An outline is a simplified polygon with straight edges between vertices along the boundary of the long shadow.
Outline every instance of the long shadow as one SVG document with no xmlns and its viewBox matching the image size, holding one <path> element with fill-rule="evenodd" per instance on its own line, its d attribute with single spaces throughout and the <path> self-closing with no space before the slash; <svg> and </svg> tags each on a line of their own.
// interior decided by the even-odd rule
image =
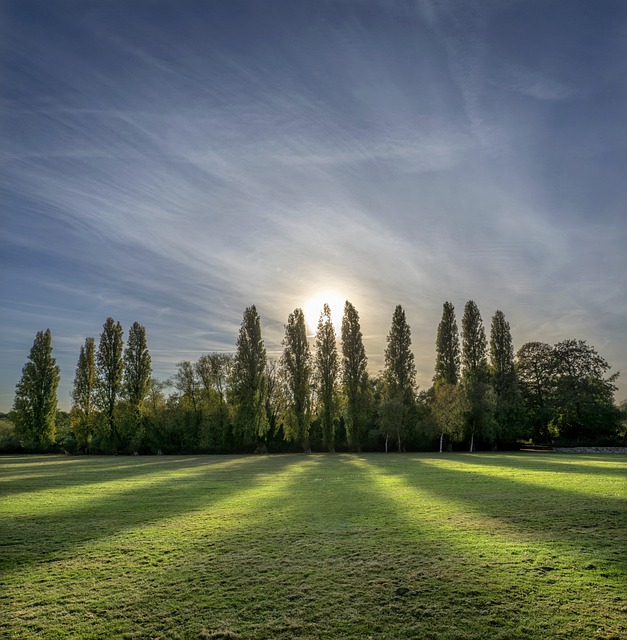
<svg viewBox="0 0 627 640">
<path fill-rule="evenodd" d="M 466 469 L 456 469 L 433 464 L 434 456 L 423 462 L 417 455 L 407 459 L 424 469 L 419 477 L 409 472 L 406 465 L 397 466 L 393 473 L 402 477 L 407 485 L 441 499 L 449 500 L 473 512 L 501 522 L 539 541 L 561 541 L 575 548 L 588 548 L 599 558 L 613 563 L 624 562 L 627 550 L 627 502 L 624 497 L 601 496 L 576 492 L 563 487 L 544 486 L 515 478 L 511 476 L 500 477 Z M 367 462 L 384 474 L 391 474 L 389 466 L 379 458 L 373 457 Z M 609 530 L 614 531 L 613 537 L 604 534 Z M 457 462 L 457 458 L 448 457 L 448 460 Z M 604 535 L 594 535 L 595 530 Z"/>
<path fill-rule="evenodd" d="M 167 580 L 158 579 L 153 596 L 139 595 L 133 600 L 133 611 L 149 612 L 145 619 L 129 621 L 128 633 L 138 629 L 155 637 L 172 631 L 162 622 L 175 616 L 178 631 L 187 638 L 199 632 L 187 611 L 193 610 L 199 619 L 207 621 L 208 631 L 217 631 L 215 621 L 247 637 L 281 638 L 430 637 L 446 638 L 489 637 L 502 626 L 517 630 L 515 618 L 539 606 L 550 616 L 550 609 L 542 596 L 525 584 L 519 585 L 520 574 L 494 563 L 488 567 L 471 545 L 458 544 L 454 525 L 433 518 L 421 520 L 410 513 L 412 494 L 399 500 L 388 491 L 405 486 L 438 502 L 451 499 L 451 493 L 424 486 L 405 469 L 405 459 L 379 456 L 311 456 L 291 486 L 287 505 L 279 496 L 258 506 L 257 515 L 242 525 L 242 532 L 255 530 L 253 539 L 211 534 L 211 548 L 190 550 L 189 557 L 168 568 Z M 498 637 L 546 637 L 561 630 L 549 621 L 548 626 Z M 177 593 L 175 612 L 169 598 L 172 589 L 184 584 L 189 585 Z M 475 500 L 463 501 L 455 493 L 457 511 Z M 443 475 L 429 468 L 424 471 L 437 482 Z M 568 597 L 568 587 L 554 586 L 560 597 Z M 200 604 L 194 594 L 200 587 L 206 595 Z M 456 471 L 451 477 L 457 484 L 460 479 Z M 386 479 L 399 480 L 387 486 Z M 552 539 L 544 540 L 548 549 Z"/>
<path fill-rule="evenodd" d="M 135 476 L 129 471 L 113 475 L 116 481 L 127 481 L 107 494 L 106 478 L 100 477 L 96 482 L 104 482 L 102 495 L 84 495 L 82 499 L 62 509 L 39 515 L 29 515 L 28 509 L 16 514 L 4 514 L 0 523 L 0 574 L 5 575 L 36 564 L 47 563 L 74 555 L 82 547 L 134 528 L 146 526 L 196 510 L 213 508 L 217 504 L 253 487 L 269 474 L 279 474 L 304 461 L 302 456 L 259 458 L 252 457 L 177 459 L 171 461 L 171 467 L 165 464 L 149 483 L 144 482 L 149 478 L 147 469 L 141 469 Z M 222 472 L 227 473 L 230 483 L 223 482 Z M 233 467 L 237 468 L 237 474 L 233 474 Z"/>
<path fill-rule="evenodd" d="M 454 460 L 460 464 L 475 465 L 481 465 L 489 467 L 500 467 L 507 466 L 515 469 L 572 474 L 588 474 L 597 472 L 610 476 L 627 477 L 627 458 L 615 453 L 613 458 L 605 458 L 601 459 L 589 457 L 584 461 L 577 455 L 568 457 L 569 454 L 534 453 L 506 454 L 461 454 L 455 454 Z M 613 466 L 604 466 L 610 462 Z M 586 461 L 592 463 L 586 465 Z M 556 460 L 559 455 L 560 459 Z"/>
<path fill-rule="evenodd" d="M 143 474 L 151 474 L 176 464 L 180 469 L 191 468 L 215 458 L 216 464 L 226 459 L 240 458 L 245 456 L 142 456 L 138 457 L 92 456 L 67 457 L 57 456 L 5 456 L 0 459 L 0 495 L 4 498 L 30 492 L 34 490 L 48 488 L 62 489 L 68 487 L 87 486 L 113 480 L 121 480 L 138 477 Z M 42 487 L 42 480 L 46 481 Z"/>
<path fill-rule="evenodd" d="M 356 626 L 382 637 L 415 637 L 423 619 L 430 625 L 431 617 L 450 611 L 450 584 L 440 575 L 442 544 L 430 528 L 411 528 L 392 500 L 381 492 L 369 468 L 356 466 L 354 456 L 313 456 L 307 458 L 304 468 L 290 486 L 288 499 L 278 497 L 272 501 L 258 505 L 257 515 L 244 525 L 242 533 L 255 531 L 252 539 L 213 532 L 210 547 L 191 550 L 188 559 L 168 568 L 168 579 L 156 585 L 152 594 L 136 597 L 131 609 L 149 613 L 147 618 L 130 623 L 155 636 L 172 632 L 160 621 L 172 615 L 171 592 L 188 581 L 188 587 L 176 596 L 178 612 L 194 611 L 196 616 L 206 619 L 210 632 L 216 620 L 248 637 L 256 637 L 253 631 L 263 625 L 262 637 L 289 638 L 368 637 L 355 631 Z M 180 633 L 186 638 L 198 633 L 187 614 L 181 614 L 176 623 Z M 205 596 L 201 609 L 194 595 L 198 585 L 202 585 Z M 460 578 L 456 588 L 473 590 Z M 155 611 L 154 601 L 163 605 Z"/>
</svg>

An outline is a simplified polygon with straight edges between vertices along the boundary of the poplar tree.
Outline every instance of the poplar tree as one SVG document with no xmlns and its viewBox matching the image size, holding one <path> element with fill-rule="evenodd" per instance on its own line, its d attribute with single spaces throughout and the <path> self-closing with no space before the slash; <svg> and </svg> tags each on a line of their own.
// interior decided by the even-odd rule
<svg viewBox="0 0 627 640">
<path fill-rule="evenodd" d="M 434 382 L 443 382 L 454 385 L 459 382 L 460 353 L 458 329 L 455 316 L 454 306 L 449 302 L 445 302 L 443 306 L 442 318 L 438 326 L 436 342 L 436 358 Z"/>
<path fill-rule="evenodd" d="M 497 396 L 501 396 L 511 389 L 515 381 L 514 360 L 514 353 L 509 323 L 505 319 L 503 312 L 497 309 L 492 319 L 490 338 L 490 378 Z"/>
<path fill-rule="evenodd" d="M 94 434 L 94 426 L 96 395 L 96 383 L 97 379 L 95 357 L 95 342 L 93 336 L 85 339 L 85 344 L 81 346 L 75 374 L 72 396 L 73 403 L 71 411 L 71 427 L 77 439 L 80 450 L 87 451 L 91 440 Z"/>
<path fill-rule="evenodd" d="M 500 437 L 511 440 L 522 434 L 522 403 L 517 381 L 514 363 L 514 352 L 510 328 L 502 311 L 497 310 L 492 319 L 490 335 L 490 381 L 494 390 L 496 403 L 495 416 Z"/>
<path fill-rule="evenodd" d="M 330 452 L 334 452 L 335 420 L 337 409 L 337 396 L 338 358 L 336 336 L 331 317 L 331 311 L 329 305 L 325 303 L 318 322 L 315 346 L 315 377 L 317 384 L 317 393 L 324 445 Z"/>
<path fill-rule="evenodd" d="M 466 379 L 471 379 L 482 382 L 487 381 L 488 370 L 487 355 L 487 344 L 483 322 L 478 308 L 474 301 L 471 300 L 466 303 L 462 323 L 462 353 L 463 375 Z"/>
<path fill-rule="evenodd" d="M 350 302 L 346 301 L 345 304 L 341 330 L 342 356 L 342 363 L 341 370 L 343 391 L 346 402 L 346 425 L 349 448 L 356 450 L 361 450 L 362 433 L 363 429 L 362 424 L 365 418 L 365 406 L 367 391 L 367 359 L 363 341 L 358 312 Z"/>
<path fill-rule="evenodd" d="M 310 452 L 309 437 L 311 406 L 311 356 L 307 338 L 305 318 L 302 309 L 297 308 L 288 317 L 283 344 L 282 366 L 285 384 L 285 392 L 287 404 L 286 436 L 291 439 L 299 441 L 306 452 Z"/>
<path fill-rule="evenodd" d="M 24 365 L 21 378 L 16 387 L 13 409 L 15 413 L 15 432 L 23 446 L 40 451 L 45 449 L 55 441 L 55 424 L 57 405 L 57 391 L 60 378 L 60 370 L 52 353 L 52 341 L 50 329 L 37 333 L 28 357 L 29 362 Z"/>
<path fill-rule="evenodd" d="M 130 436 L 134 446 L 138 446 L 143 437 L 143 424 L 144 402 L 149 392 L 152 372 L 151 359 L 147 345 L 145 327 L 134 321 L 130 329 L 124 356 L 123 388 L 122 393 L 128 401 L 132 419 L 132 432 Z"/>
<path fill-rule="evenodd" d="M 494 431 L 494 396 L 488 380 L 487 344 L 483 322 L 478 308 L 474 301 L 470 300 L 466 303 L 462 320 L 462 380 L 467 409 L 467 427 L 470 437 L 470 452 L 474 451 L 475 435 L 481 435 L 492 440 Z"/>
<path fill-rule="evenodd" d="M 98 351 L 96 356 L 97 368 L 97 396 L 99 406 L 103 412 L 108 432 L 115 448 L 121 442 L 115 415 L 117 402 L 122 390 L 124 365 L 123 360 L 123 332 L 121 324 L 110 317 L 104 322 L 102 334 L 101 332 Z"/>
<path fill-rule="evenodd" d="M 232 381 L 233 396 L 236 404 L 234 426 L 236 434 L 241 438 L 244 443 L 253 441 L 266 435 L 268 426 L 265 408 L 266 380 L 266 350 L 262 338 L 260 317 L 254 304 L 245 310 L 236 345 L 236 352 L 233 364 Z"/>
<path fill-rule="evenodd" d="M 145 327 L 134 321 L 130 329 L 127 344 L 124 353 L 124 383 L 123 387 L 124 395 L 134 410 L 141 411 L 145 399 L 150 387 L 150 379 L 152 374 L 151 359 L 147 345 Z"/>
<path fill-rule="evenodd" d="M 410 416 L 415 406 L 414 394 L 416 373 L 414 357 L 411 347 L 411 332 L 402 306 L 398 305 L 394 311 L 390 331 L 387 337 L 387 347 L 385 353 L 384 380 L 386 402 L 400 402 L 403 408 L 402 417 L 396 421 L 395 429 L 399 453 L 402 449 L 402 438 L 408 433 Z"/>
</svg>

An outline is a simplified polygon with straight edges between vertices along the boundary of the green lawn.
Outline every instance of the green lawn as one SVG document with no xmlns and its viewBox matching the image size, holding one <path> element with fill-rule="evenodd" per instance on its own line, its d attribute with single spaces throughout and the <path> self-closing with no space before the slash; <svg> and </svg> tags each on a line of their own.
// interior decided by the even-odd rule
<svg viewBox="0 0 627 640">
<path fill-rule="evenodd" d="M 0 636 L 12 638 L 395 638 L 627 638 L 627 462 L 624 456 L 537 454 L 374 454 L 350 455 L 96 457 L 0 456 Z"/>
</svg>

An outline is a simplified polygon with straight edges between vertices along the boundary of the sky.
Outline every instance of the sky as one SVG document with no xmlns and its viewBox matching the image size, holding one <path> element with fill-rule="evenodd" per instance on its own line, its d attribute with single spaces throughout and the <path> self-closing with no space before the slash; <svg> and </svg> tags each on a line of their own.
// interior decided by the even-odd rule
<svg viewBox="0 0 627 640">
<path fill-rule="evenodd" d="M 396 304 L 403 305 L 411 331 L 419 385 L 428 389 L 433 375 L 436 333 L 445 300 L 454 303 L 459 327 L 467 300 L 478 304 L 488 335 L 493 314 L 500 308 L 510 324 L 515 350 L 529 341 L 587 340 L 621 375 L 617 400 L 627 398 L 627 4 L 621 0 L 415 0 L 276 1 L 0 0 L 0 411 L 8 411 L 36 332 L 50 327 L 61 376 L 59 406 L 67 410 L 79 349 L 88 335 L 98 339 L 107 316 L 121 322 L 126 334 L 134 320 L 145 325 L 155 376 L 162 381 L 174 374 L 177 362 L 215 351 L 233 351 L 245 307 L 257 305 L 268 355 L 279 356 L 287 317 L 296 307 L 319 309 L 327 299 L 338 323 L 337 305 L 348 299 L 358 310 L 371 372 L 382 370 L 387 335 Z"/>
</svg>

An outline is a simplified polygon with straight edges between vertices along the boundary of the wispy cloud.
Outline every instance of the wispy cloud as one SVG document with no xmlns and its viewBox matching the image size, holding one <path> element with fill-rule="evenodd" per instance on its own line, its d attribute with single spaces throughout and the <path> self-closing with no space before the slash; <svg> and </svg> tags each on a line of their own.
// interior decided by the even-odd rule
<svg viewBox="0 0 627 640">
<path fill-rule="evenodd" d="M 617 118 L 594 119 L 595 95 L 610 115 L 618 112 L 619 80 L 586 72 L 580 87 L 546 35 L 562 28 L 554 15 L 543 40 L 549 63 L 543 71 L 522 45 L 513 50 L 501 35 L 532 19 L 522 3 L 494 9 L 487 3 L 430 2 L 416 5 L 382 3 L 318 4 L 315 9 L 285 5 L 265 13 L 246 5 L 240 12 L 183 4 L 159 17 L 136 6 L 116 14 L 103 5 L 65 17 L 49 6 L 39 19 L 15 14 L 2 61 L 8 86 L 2 101 L 3 281 L 2 406 L 6 408 L 35 331 L 51 325 L 62 364 L 66 399 L 83 335 L 98 335 L 105 317 L 146 324 L 156 370 L 165 378 L 177 362 L 210 350 L 233 350 L 244 307 L 258 305 L 269 352 L 279 353 L 286 315 L 321 290 L 333 290 L 351 300 L 359 310 L 372 368 L 380 369 L 394 305 L 404 304 L 411 324 L 421 385 L 430 384 L 435 333 L 444 300 L 454 301 L 460 318 L 466 299 L 477 300 L 487 327 L 496 308 L 505 311 L 517 342 L 581 337 L 608 350 L 604 355 L 619 368 L 625 368 L 625 223 L 618 211 L 627 194 L 619 179 L 608 179 L 625 161 L 625 142 L 616 136 Z M 592 53 L 617 66 L 617 39 L 603 17 L 604 38 L 590 43 Z M 604 202 L 603 211 L 568 210 L 575 201 Z M 572 175 L 553 181 L 566 163 Z M 569 36 L 560 35 L 559 47 L 571 47 Z M 580 153 L 577 140 L 590 141 Z"/>
</svg>

